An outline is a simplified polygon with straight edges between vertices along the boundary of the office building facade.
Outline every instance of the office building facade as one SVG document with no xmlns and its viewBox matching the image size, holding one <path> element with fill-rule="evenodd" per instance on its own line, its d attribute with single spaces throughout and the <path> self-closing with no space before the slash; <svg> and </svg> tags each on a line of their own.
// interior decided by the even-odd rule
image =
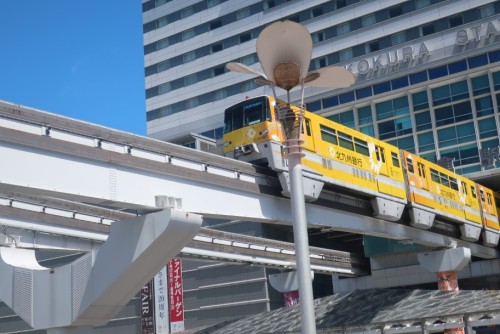
<svg viewBox="0 0 500 334">
<path fill-rule="evenodd" d="M 489 0 L 330 0 L 143 0 L 143 15 L 147 124 L 148 136 L 194 147 L 192 133 L 219 140 L 223 134 L 223 114 L 225 108 L 248 97 L 272 93 L 269 87 L 258 86 L 251 75 L 229 72 L 224 68 L 227 62 L 239 62 L 260 70 L 255 45 L 259 34 L 269 23 L 287 19 L 301 23 L 310 31 L 314 45 L 310 70 L 331 66 L 343 66 L 357 75 L 353 87 L 334 91 L 316 88 L 306 89 L 306 105 L 309 110 L 420 155 L 432 161 L 447 162 L 460 174 L 478 173 L 495 167 L 498 154 L 500 119 L 500 2 Z M 200 263 L 185 266 L 189 284 L 186 300 L 186 320 L 188 326 L 210 322 L 230 311 L 232 317 L 273 308 L 278 299 L 269 295 L 265 270 L 253 270 L 250 276 L 234 268 L 221 269 Z M 235 294 L 235 298 L 221 296 L 232 291 L 244 292 L 248 290 L 253 293 Z M 223 279 L 211 279 L 218 269 L 224 271 Z M 291 97 L 297 102 L 300 96 L 295 92 Z"/>
</svg>

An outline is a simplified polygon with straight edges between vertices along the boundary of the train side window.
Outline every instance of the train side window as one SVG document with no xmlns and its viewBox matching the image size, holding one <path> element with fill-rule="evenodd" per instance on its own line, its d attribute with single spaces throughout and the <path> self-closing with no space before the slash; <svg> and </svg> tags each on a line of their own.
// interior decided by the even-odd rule
<svg viewBox="0 0 500 334">
<path fill-rule="evenodd" d="M 311 136 L 311 123 L 309 119 L 305 119 L 305 124 L 306 134 L 307 136 Z"/>
<path fill-rule="evenodd" d="M 483 202 L 485 202 L 484 190 L 482 189 L 480 189 L 480 194 L 482 203 Z"/>
<path fill-rule="evenodd" d="M 351 150 L 354 150 L 354 145 L 352 140 L 352 136 L 349 135 L 339 131 L 337 132 L 338 134 L 339 142 L 340 146 Z"/>
<path fill-rule="evenodd" d="M 464 182 L 461 183 L 462 189 L 462 193 L 466 195 L 468 195 L 467 186 L 468 185 Z"/>
<path fill-rule="evenodd" d="M 385 163 L 385 151 L 383 147 L 375 146 L 376 157 L 378 161 L 383 161 L 381 162 Z"/>
<path fill-rule="evenodd" d="M 432 181 L 439 183 L 440 183 L 439 172 L 433 169 L 430 169 L 431 177 Z"/>
<path fill-rule="evenodd" d="M 408 156 L 406 160 L 407 160 L 408 171 L 411 173 L 415 173 L 414 172 L 413 160 L 411 156 Z"/>
<path fill-rule="evenodd" d="M 354 138 L 356 152 L 360 153 L 366 156 L 369 156 L 369 151 L 367 142 L 357 138 Z"/>
<path fill-rule="evenodd" d="M 477 198 L 476 191 L 475 192 L 475 187 L 473 186 L 471 186 L 471 193 L 473 197 L 473 198 Z"/>
<path fill-rule="evenodd" d="M 391 152 L 391 156 L 393 165 L 395 167 L 400 167 L 400 165 L 397 153 L 393 152 Z"/>
<path fill-rule="evenodd" d="M 320 125 L 320 128 L 322 140 L 333 144 L 338 145 L 336 130 L 322 125 Z"/>
<path fill-rule="evenodd" d="M 419 176 L 423 178 L 426 178 L 425 169 L 423 164 L 419 162 L 417 163 L 419 174 Z"/>
<path fill-rule="evenodd" d="M 440 183 L 448 187 L 450 187 L 449 179 L 448 175 L 441 173 L 440 174 Z"/>
<path fill-rule="evenodd" d="M 451 188 L 458 191 L 459 190 L 458 186 L 457 179 L 456 179 L 452 177 L 450 177 L 450 184 Z"/>
</svg>

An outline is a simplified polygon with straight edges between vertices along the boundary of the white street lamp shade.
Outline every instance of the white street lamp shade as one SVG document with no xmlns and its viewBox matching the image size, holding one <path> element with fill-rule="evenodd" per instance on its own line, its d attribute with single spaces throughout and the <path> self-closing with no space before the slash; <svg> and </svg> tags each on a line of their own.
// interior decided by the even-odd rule
<svg viewBox="0 0 500 334">
<path fill-rule="evenodd" d="M 307 74 L 312 54 L 312 40 L 309 32 L 303 25 L 290 21 L 275 22 L 264 29 L 260 34 L 256 43 L 257 53 L 264 72 L 268 79 L 276 84 L 276 79 L 274 75 L 275 68 L 280 64 L 296 64 L 300 70 L 295 72 L 299 74 L 298 80 L 305 78 Z"/>
<path fill-rule="evenodd" d="M 226 68 L 231 71 L 249 74 L 253 74 L 258 76 L 262 76 L 265 79 L 267 79 L 265 75 L 259 71 L 252 68 L 246 65 L 240 63 L 232 62 L 231 62 L 226 64 Z"/>
<path fill-rule="evenodd" d="M 345 88 L 351 86 L 355 81 L 355 77 L 352 72 L 342 67 L 325 67 L 311 73 L 312 74 L 319 73 L 319 78 L 306 82 L 305 81 L 305 86 L 316 87 L 321 87 L 333 89 Z"/>
</svg>

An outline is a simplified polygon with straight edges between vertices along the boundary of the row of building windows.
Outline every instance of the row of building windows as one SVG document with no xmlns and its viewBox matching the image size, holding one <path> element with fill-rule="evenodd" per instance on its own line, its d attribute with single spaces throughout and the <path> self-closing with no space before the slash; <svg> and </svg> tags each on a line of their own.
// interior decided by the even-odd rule
<svg viewBox="0 0 500 334">
<path fill-rule="evenodd" d="M 247 17 L 254 15 L 263 11 L 266 7 L 266 3 L 257 3 L 241 9 L 235 12 L 227 14 L 209 22 L 203 23 L 197 26 L 144 46 L 144 55 L 148 54 L 189 39 L 199 35 L 219 28 L 230 24 Z M 317 16 L 332 12 L 347 5 L 344 0 L 343 6 L 339 7 L 337 2 L 332 1 L 322 5 L 305 10 L 287 18 L 282 18 L 300 22 L 304 22 Z M 264 27 L 258 27 L 258 28 L 247 31 L 237 36 L 232 36 L 231 38 L 215 43 L 220 44 L 234 45 L 234 40 L 248 40 L 255 39 Z M 158 20 L 146 24 L 144 28 L 144 33 L 151 31 L 145 28 L 149 25 L 159 25 Z M 360 0 L 350 0 L 349 5 L 362 1 Z M 432 0 L 435 1 L 444 1 L 442 0 Z M 174 13 L 168 15 L 174 15 Z"/>
<path fill-rule="evenodd" d="M 184 8 L 175 12 L 175 15 L 168 17 L 171 21 L 167 21 L 170 23 L 190 16 L 201 11 L 215 6 L 219 4 L 229 0 L 202 0 L 202 1 Z M 172 1 L 173 0 L 150 0 L 142 4 L 142 9 L 143 13 L 163 5 Z M 167 16 L 166 16 L 152 22 L 157 22 L 161 20 L 167 19 Z"/>
<path fill-rule="evenodd" d="M 146 69 L 146 76 L 166 70 L 172 67 L 180 65 L 222 50 L 229 47 L 248 40 L 241 40 L 243 35 L 239 35 L 209 46 L 204 47 L 148 67 Z M 226 72 L 223 64 L 218 66 L 200 71 L 185 77 L 150 88 L 146 90 L 146 98 L 151 98 L 222 74 Z M 359 56 L 370 50 L 373 42 L 368 42 L 363 44 L 325 56 L 314 59 L 311 63 L 311 70 L 313 70 L 330 65 L 330 63 L 337 63 L 341 60 L 347 60 L 355 56 Z M 426 71 L 417 73 L 409 78 L 412 84 L 427 80 L 436 78 L 450 74 L 457 73 L 467 69 L 467 61 L 463 61 L 431 69 L 428 76 Z M 402 88 L 409 85 L 408 77 L 403 77 L 394 80 L 381 83 L 375 86 L 372 93 L 370 87 L 356 90 L 356 99 L 368 97 L 374 94 L 379 94 L 388 90 Z M 350 102 L 354 100 L 354 91 L 340 96 L 338 102 L 331 100 L 333 104 L 322 107 L 327 108 L 339 104 Z M 246 65 L 251 65 L 259 61 L 255 53 L 242 58 L 242 62 Z M 470 59 L 470 68 L 483 65 L 484 59 Z M 251 35 L 247 38 L 258 35 L 260 27 L 247 32 Z M 419 31 L 421 27 L 415 27 L 408 30 Z M 389 39 L 386 47 L 392 47 L 391 39 Z M 421 37 L 421 35 L 416 35 L 411 39 L 416 39 Z M 477 14 L 481 9 L 472 9 Z M 377 40 L 377 43 L 381 43 L 384 38 Z M 496 9 L 491 4 L 487 8 Z M 500 2 L 497 9 L 500 13 Z"/>
<path fill-rule="evenodd" d="M 491 95 L 495 95 L 497 106 L 500 105 L 500 71 L 490 75 L 486 74 L 470 79 L 470 85 L 466 79 L 459 81 L 374 104 L 373 108 L 369 105 L 341 112 L 326 118 L 356 129 L 371 136 L 376 136 L 398 147 L 418 154 L 431 161 L 437 161 L 436 147 L 438 148 L 440 158 L 446 157 L 454 159 L 454 165 L 459 173 L 467 173 L 480 170 L 479 148 L 484 149 L 498 146 L 498 131 L 495 115 L 500 114 L 500 110 L 495 111 Z M 413 115 L 410 115 L 410 100 L 413 108 Z M 435 121 L 435 126 L 432 125 L 432 117 Z"/>
<path fill-rule="evenodd" d="M 320 110 L 359 100 L 363 98 L 380 94 L 401 88 L 431 80 L 436 79 L 428 74 L 429 70 L 413 73 L 403 77 L 383 82 L 319 100 L 306 103 L 307 109 L 314 112 Z M 208 92 L 198 96 L 166 106 L 152 110 L 147 113 L 147 121 L 151 121 L 163 117 L 167 116 L 192 108 L 251 90 L 258 86 L 252 78 L 237 85 L 232 85 L 212 92 Z M 467 62 L 468 66 L 464 70 L 500 61 L 500 50 L 499 50 L 467 58 L 459 61 Z M 158 89 L 158 87 L 149 89 L 147 95 L 154 89 Z M 439 66 L 449 66 L 451 64 Z"/>
<path fill-rule="evenodd" d="M 376 84 L 340 94 L 328 97 L 320 100 L 309 102 L 305 105 L 309 111 L 316 111 L 332 107 L 351 102 L 405 87 L 446 76 L 446 75 L 460 72 L 500 61 L 500 50 L 487 53 L 471 57 L 452 63 L 440 66 L 436 68 L 426 70 L 398 78 L 382 82 Z M 437 91 L 436 93 L 444 103 L 452 97 L 447 96 L 445 92 Z M 461 63 L 461 71 L 456 70 L 456 63 Z M 441 69 L 446 67 L 446 70 L 442 70 L 436 71 L 436 69 Z M 448 69 L 453 67 L 453 72 Z M 459 89 L 459 87 L 453 89 Z"/>
<path fill-rule="evenodd" d="M 187 53 L 150 66 L 146 67 L 144 75 L 148 76 L 208 55 L 251 40 L 257 38 L 263 27 L 258 27 L 253 29 L 217 42 L 213 44 Z M 207 28 L 202 25 L 173 35 L 145 46 L 144 52 L 147 54 L 188 39 L 205 32 Z M 418 7 L 418 0 L 414 1 L 379 11 L 372 14 L 374 19 L 373 24 L 395 17 L 395 12 L 403 14 L 408 13 Z M 348 25 L 353 27 L 350 31 L 362 28 L 362 18 L 358 18 L 338 26 L 334 26 L 316 33 L 312 35 L 313 41 L 322 41 L 333 38 L 339 35 L 337 32 L 338 27 Z M 297 14 L 291 18 L 299 22 L 303 22 L 315 15 L 319 15 L 334 9 L 327 4 L 313 8 Z M 364 46 L 368 51 L 388 47 L 382 38 L 382 43 L 377 40 L 369 43 Z M 352 50 L 339 53 L 339 60 L 330 59 L 329 63 L 339 62 L 348 58 L 350 52 L 352 56 L 359 53 L 356 48 L 353 54 Z M 327 62 L 326 58 L 321 58 L 315 61 L 318 62 L 312 69 L 326 66 Z M 257 12 L 261 4 L 257 4 L 244 9 L 250 14 Z M 409 32 L 410 39 L 421 37 L 418 33 L 418 28 Z M 213 25 L 209 23 L 208 29 L 219 27 L 221 24 Z M 444 0 L 434 0 L 435 3 Z M 398 44 L 404 41 L 400 38 Z M 418 34 L 413 36 L 414 31 Z M 405 41 L 408 40 L 405 36 Z"/>
</svg>

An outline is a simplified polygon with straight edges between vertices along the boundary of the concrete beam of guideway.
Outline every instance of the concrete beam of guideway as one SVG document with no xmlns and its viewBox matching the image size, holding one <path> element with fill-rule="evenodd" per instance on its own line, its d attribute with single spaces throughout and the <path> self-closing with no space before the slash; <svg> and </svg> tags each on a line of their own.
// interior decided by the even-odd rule
<svg viewBox="0 0 500 334">
<path fill-rule="evenodd" d="M 163 194 L 182 199 L 182 209 L 209 217 L 291 225 L 289 200 L 279 195 L 279 188 L 271 186 L 272 180 L 267 175 L 253 174 L 239 162 L 200 153 L 199 160 L 188 160 L 172 156 L 168 153 L 150 153 L 148 159 L 127 154 L 123 144 L 111 143 L 97 147 L 88 144 L 87 139 L 73 138 L 71 134 L 60 135 L 57 139 L 42 134 L 38 126 L 22 124 L 29 129 L 21 131 L 0 127 L 0 154 L 4 159 L 0 167 L 0 192 L 18 192 L 58 198 L 120 209 L 125 208 L 143 211 L 155 210 L 154 195 Z M 443 247 L 456 240 L 458 246 L 469 247 L 473 255 L 484 258 L 498 258 L 498 250 L 477 244 L 461 241 L 449 236 L 417 229 L 405 224 L 399 224 L 378 219 L 321 205 L 307 203 L 306 209 L 309 226 L 411 241 L 431 247 Z M 150 145 L 160 145 L 155 140 Z M 212 158 L 213 164 L 205 163 Z M 245 168 L 245 173 L 240 172 Z"/>
<path fill-rule="evenodd" d="M 74 328 L 89 328 L 106 324 L 144 285 L 150 279 L 194 237 L 201 227 L 202 216 L 177 209 L 170 208 L 154 213 L 112 223 L 109 237 L 102 246 L 67 265 L 55 268 L 46 268 L 39 265 L 35 258 L 35 251 L 11 247 L 0 247 L 0 280 L 5 283 L 0 290 L 0 298 L 34 329 L 61 328 L 61 333 L 72 332 Z"/>
</svg>

